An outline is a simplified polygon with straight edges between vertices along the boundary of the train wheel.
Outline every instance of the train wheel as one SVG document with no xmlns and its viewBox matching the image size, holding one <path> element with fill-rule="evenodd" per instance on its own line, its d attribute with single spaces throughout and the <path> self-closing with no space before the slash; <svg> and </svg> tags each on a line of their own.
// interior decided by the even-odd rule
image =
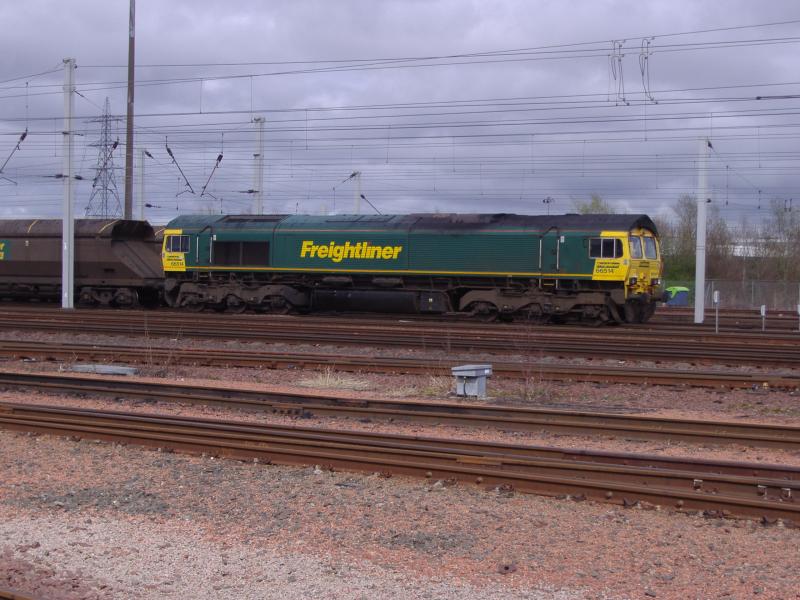
<svg viewBox="0 0 800 600">
<path fill-rule="evenodd" d="M 641 323 L 645 323 L 648 322 L 655 312 L 656 308 L 656 302 L 650 302 L 643 307 L 641 313 Z"/>
<path fill-rule="evenodd" d="M 608 308 L 603 305 L 596 316 L 586 320 L 590 326 L 597 327 L 607 324 L 611 319 Z"/>
<path fill-rule="evenodd" d="M 272 314 L 288 314 L 292 312 L 292 304 L 285 299 L 284 297 L 280 296 L 274 296 L 270 298 L 270 308 L 269 312 Z"/>
<path fill-rule="evenodd" d="M 492 303 L 488 302 L 476 302 L 470 306 L 470 315 L 477 320 L 484 322 L 493 322 L 497 320 L 499 315 L 498 307 Z"/>
<path fill-rule="evenodd" d="M 226 299 L 226 305 L 227 311 L 236 314 L 240 314 L 244 312 L 247 308 L 247 303 L 243 300 L 237 296 L 233 295 L 228 295 Z"/>
<path fill-rule="evenodd" d="M 176 304 L 180 308 L 189 312 L 202 312 L 206 306 L 204 302 L 195 294 L 186 294 L 188 295 L 179 296 Z"/>
<path fill-rule="evenodd" d="M 629 301 L 624 304 L 623 308 L 624 314 L 624 318 L 625 322 L 630 323 L 638 323 L 638 313 L 637 306 L 630 301 Z"/>
</svg>

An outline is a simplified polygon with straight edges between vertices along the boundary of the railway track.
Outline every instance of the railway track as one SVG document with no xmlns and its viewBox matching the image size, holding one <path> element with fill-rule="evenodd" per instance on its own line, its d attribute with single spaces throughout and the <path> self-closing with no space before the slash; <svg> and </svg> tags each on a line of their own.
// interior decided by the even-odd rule
<svg viewBox="0 0 800 600">
<path fill-rule="evenodd" d="M 629 506 L 644 503 L 669 506 L 682 510 L 706 510 L 722 516 L 734 515 L 796 522 L 800 517 L 800 503 L 795 502 L 800 489 L 800 470 L 786 467 L 656 458 L 651 465 L 645 457 L 611 453 L 583 456 L 572 454 L 542 456 L 540 449 L 518 445 L 281 426 L 247 424 L 239 422 L 0 403 L 0 426 L 14 430 L 105 440 L 248 460 L 297 465 L 320 465 L 326 468 L 418 476 L 436 480 L 469 482 L 501 489 L 606 502 Z"/>
<path fill-rule="evenodd" d="M 63 312 L 57 311 L 0 311 L 0 328 L 28 330 L 143 336 L 166 336 L 176 339 L 196 338 L 231 339 L 246 341 L 417 348 L 451 351 L 476 351 L 534 356 L 542 355 L 593 358 L 614 358 L 639 360 L 791 367 L 800 366 L 800 346 L 797 334 L 706 334 L 693 332 L 659 333 L 637 328 L 601 329 L 524 326 L 496 328 L 462 324 L 436 324 L 417 322 L 390 322 L 340 321 L 286 317 L 281 318 L 245 315 L 227 315 L 221 317 L 164 313 L 97 311 Z"/>
<path fill-rule="evenodd" d="M 413 323 L 426 323 L 456 325 L 494 329 L 509 327 L 509 325 L 501 322 L 486 324 L 462 316 L 376 314 L 356 313 L 316 313 L 302 317 L 307 320 L 361 322 L 392 322 L 401 321 Z M 704 324 L 694 324 L 694 308 L 676 307 L 661 307 L 646 324 L 622 324 L 617 329 L 636 329 L 703 332 L 710 333 L 714 331 L 715 313 L 713 309 L 706 309 Z M 722 332 L 760 332 L 762 325 L 762 319 L 759 311 L 754 309 L 721 309 L 719 313 L 719 325 Z M 766 319 L 766 330 L 772 333 L 798 333 L 798 316 L 794 309 L 788 310 L 769 310 Z M 57 312 L 61 310 L 53 303 L 2 302 L 0 309 L 33 312 Z M 150 314 L 161 314 L 186 315 L 185 310 L 162 308 L 156 310 L 150 309 L 132 309 L 124 312 L 146 312 Z M 83 313 L 120 313 L 119 309 L 90 308 L 78 309 Z M 242 318 L 265 319 L 271 316 L 247 313 Z M 210 312 L 203 312 L 201 318 L 215 316 Z M 241 315 L 233 315 L 227 314 L 219 318 L 241 317 Z M 567 325 L 557 325 L 558 329 L 574 327 Z M 585 326 L 577 326 L 585 330 Z M 546 325 L 549 329 L 554 326 Z"/>
<path fill-rule="evenodd" d="M 544 431 L 549 433 L 610 436 L 628 439 L 649 439 L 717 444 L 732 444 L 800 450 L 800 427 L 727 421 L 708 421 L 578 410 L 499 406 L 495 405 L 422 402 L 405 400 L 354 399 L 327 395 L 229 389 L 217 386 L 146 382 L 128 379 L 5 372 L 0 372 L 0 386 L 7 388 L 35 389 L 48 392 L 195 404 L 209 404 L 242 409 L 310 416 L 330 416 L 391 421 L 406 420 L 429 423 L 476 427 L 493 427 L 503 430 L 530 431 Z"/>
<path fill-rule="evenodd" d="M 704 324 L 698 325 L 693 324 L 694 314 L 693 308 L 666 307 L 658 309 L 646 326 L 667 326 L 682 325 L 695 328 L 701 327 L 714 329 L 715 314 L 713 309 L 705 311 Z M 719 324 L 721 328 L 731 330 L 762 330 L 762 318 L 759 310 L 751 309 L 720 309 L 719 316 Z M 796 309 L 786 310 L 769 310 L 766 316 L 766 330 L 771 331 L 798 331 L 798 316 Z"/>
<path fill-rule="evenodd" d="M 16 359 L 32 359 L 42 361 L 91 361 L 157 365 L 228 366 L 285 369 L 330 367 L 342 371 L 380 373 L 404 373 L 430 375 L 450 375 L 450 369 L 459 362 L 445 359 L 368 356 L 348 356 L 341 354 L 324 354 L 181 348 L 137 347 L 103 344 L 65 344 L 36 342 L 0 341 L 0 356 Z M 542 381 L 615 383 L 701 387 L 723 389 L 774 389 L 793 390 L 800 389 L 800 375 L 761 372 L 715 371 L 599 365 L 559 365 L 538 361 L 499 361 L 492 359 L 494 375 L 516 379 Z"/>
</svg>

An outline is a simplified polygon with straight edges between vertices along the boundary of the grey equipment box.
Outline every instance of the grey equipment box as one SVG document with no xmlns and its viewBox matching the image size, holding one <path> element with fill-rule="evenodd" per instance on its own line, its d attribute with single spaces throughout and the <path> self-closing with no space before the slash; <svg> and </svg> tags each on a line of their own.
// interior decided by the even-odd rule
<svg viewBox="0 0 800 600">
<path fill-rule="evenodd" d="M 456 396 L 469 396 L 481 398 L 486 398 L 486 379 L 492 375 L 492 366 L 484 364 L 482 365 L 464 365 L 452 367 L 451 371 L 456 380 Z"/>
</svg>

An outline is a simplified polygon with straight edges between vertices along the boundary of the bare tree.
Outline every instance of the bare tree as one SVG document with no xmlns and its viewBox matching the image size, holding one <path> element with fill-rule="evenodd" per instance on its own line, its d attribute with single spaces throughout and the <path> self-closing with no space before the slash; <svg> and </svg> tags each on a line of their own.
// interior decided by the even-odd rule
<svg viewBox="0 0 800 600">
<path fill-rule="evenodd" d="M 576 211 L 580 214 L 612 214 L 616 212 L 598 193 L 592 193 L 589 201 L 583 201 L 577 200 L 573 202 Z"/>
<path fill-rule="evenodd" d="M 800 277 L 800 216 L 783 200 L 773 199 L 771 203 L 771 214 L 762 227 L 762 235 L 767 257 L 772 268 L 771 279 L 782 281 L 797 281 Z"/>
<path fill-rule="evenodd" d="M 682 195 L 673 207 L 675 218 L 659 224 L 662 242 L 662 251 L 664 256 L 666 276 L 671 279 L 690 279 L 694 277 L 695 268 L 697 215 L 697 206 L 695 198 L 690 195 Z M 728 278 L 735 267 L 733 252 L 733 238 L 724 219 L 720 216 L 718 208 L 711 206 L 708 212 L 706 252 L 707 274 L 709 278 Z"/>
</svg>

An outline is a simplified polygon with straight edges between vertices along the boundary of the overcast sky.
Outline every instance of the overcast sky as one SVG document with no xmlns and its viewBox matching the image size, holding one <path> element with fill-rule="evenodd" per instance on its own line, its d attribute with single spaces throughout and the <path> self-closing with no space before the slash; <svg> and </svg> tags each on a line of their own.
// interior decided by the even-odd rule
<svg viewBox="0 0 800 600">
<path fill-rule="evenodd" d="M 680 195 L 696 193 L 699 138 L 709 136 L 713 146 L 708 164 L 713 203 L 732 224 L 762 216 L 775 199 L 800 211 L 798 141 L 800 6 L 795 0 L 654 1 L 326 0 L 250 1 L 138 0 L 136 10 L 136 157 L 145 148 L 153 157 L 145 160 L 146 217 L 160 224 L 179 214 L 202 212 L 244 213 L 254 211 L 256 132 L 255 117 L 264 116 L 263 212 L 293 213 L 354 212 L 357 183 L 350 175 L 361 172 L 362 212 L 569 212 L 596 192 L 618 211 L 656 214 L 667 211 Z M 113 114 L 109 139 L 121 141 L 112 154 L 120 200 L 123 195 L 128 7 L 127 1 L 25 1 L 0 4 L 0 165 L 10 157 L 0 180 L 0 217 L 56 217 L 62 200 L 63 58 L 76 58 L 75 137 L 75 213 L 84 215 L 97 171 L 102 108 L 107 97 Z M 25 128 L 30 132 L 15 153 L 14 147 Z"/>
</svg>

